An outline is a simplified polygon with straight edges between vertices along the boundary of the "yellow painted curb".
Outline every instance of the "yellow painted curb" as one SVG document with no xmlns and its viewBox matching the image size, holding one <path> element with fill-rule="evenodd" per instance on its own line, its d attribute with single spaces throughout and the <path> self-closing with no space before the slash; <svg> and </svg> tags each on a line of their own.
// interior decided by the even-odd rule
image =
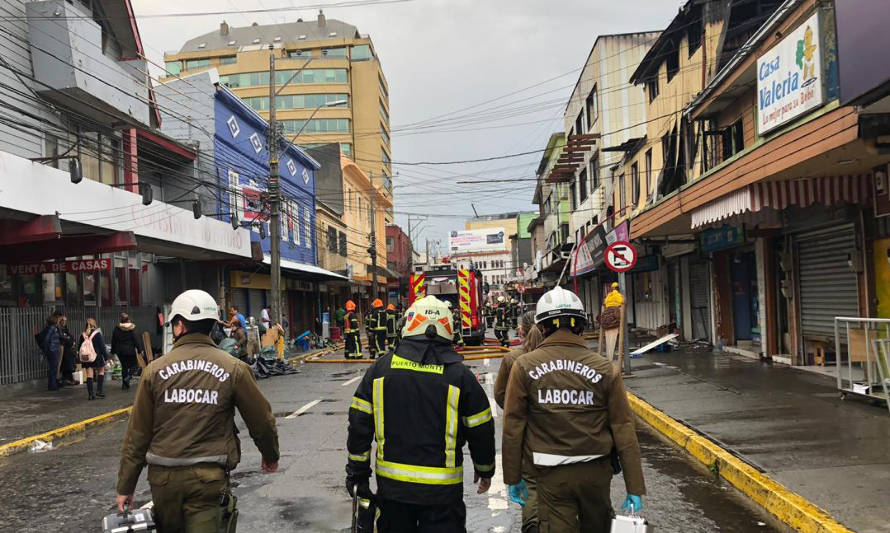
<svg viewBox="0 0 890 533">
<path fill-rule="evenodd" d="M 641 418 L 659 432 L 684 449 L 704 465 L 717 471 L 720 475 L 770 513 L 795 530 L 804 533 L 854 533 L 838 522 L 825 511 L 749 465 L 714 443 L 628 391 L 628 397 L 632 410 Z"/>
<path fill-rule="evenodd" d="M 89 428 L 105 424 L 127 414 L 131 411 L 132 406 L 120 409 L 52 430 L 47 432 L 22 439 L 0 446 L 0 457 L 9 456 L 26 450 L 37 440 L 48 442 L 82 432 Z"/>
</svg>

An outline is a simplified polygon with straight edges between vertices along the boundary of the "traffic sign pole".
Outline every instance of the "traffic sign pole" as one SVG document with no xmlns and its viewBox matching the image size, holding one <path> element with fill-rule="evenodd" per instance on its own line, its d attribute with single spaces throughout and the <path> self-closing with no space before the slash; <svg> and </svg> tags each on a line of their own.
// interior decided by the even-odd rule
<svg viewBox="0 0 890 533">
<path fill-rule="evenodd" d="M 624 297 L 625 304 L 624 305 L 623 319 L 621 322 L 621 333 L 622 343 L 621 350 L 623 362 L 622 365 L 622 373 L 627 374 L 631 374 L 631 364 L 629 355 L 629 345 L 627 321 L 627 314 L 626 309 L 629 296 L 627 292 L 626 273 L 621 271 L 618 275 L 619 290 Z"/>
<path fill-rule="evenodd" d="M 631 366 L 629 354 L 629 344 L 626 311 L 628 296 L 626 276 L 626 272 L 634 268 L 637 260 L 637 253 L 632 244 L 626 241 L 616 241 L 609 245 L 605 252 L 605 261 L 608 268 L 618 274 L 619 291 L 624 296 L 625 302 L 621 320 L 620 345 L 621 354 L 619 358 L 622 362 L 622 373 L 628 376 L 631 372 Z"/>
</svg>

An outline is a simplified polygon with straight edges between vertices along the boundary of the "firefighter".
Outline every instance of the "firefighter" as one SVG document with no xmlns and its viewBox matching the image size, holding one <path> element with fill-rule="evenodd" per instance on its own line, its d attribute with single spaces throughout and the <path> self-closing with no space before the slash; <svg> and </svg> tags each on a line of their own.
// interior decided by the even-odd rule
<svg viewBox="0 0 890 533">
<path fill-rule="evenodd" d="M 466 532 L 466 510 L 463 500 L 463 444 L 468 443 L 479 494 L 487 492 L 495 469 L 494 427 L 489 399 L 473 373 L 464 364 L 452 345 L 451 315 L 446 304 L 432 295 L 418 299 L 409 309 L 401 343 L 394 354 L 384 356 L 369 368 L 356 391 L 349 409 L 347 489 L 352 496 L 355 487 L 360 498 L 370 498 L 372 440 L 376 440 L 376 475 L 378 491 L 375 500 L 381 512 L 376 526 L 381 533 L 412 531 L 447 532 Z"/>
<path fill-rule="evenodd" d="M 497 302 L 497 306 L 495 309 L 495 321 L 494 325 L 495 335 L 502 346 L 509 346 L 509 318 L 506 300 L 504 296 L 499 296 Z"/>
<path fill-rule="evenodd" d="M 122 446 L 117 489 L 117 504 L 120 511 L 133 505 L 133 494 L 143 467 L 148 464 L 148 476 L 159 532 L 206 532 L 235 531 L 237 518 L 236 499 L 230 491 L 229 474 L 240 462 L 240 444 L 235 419 L 236 407 L 261 454 L 261 469 L 270 473 L 278 470 L 279 448 L 275 419 L 268 402 L 258 387 L 251 369 L 248 365 L 216 347 L 209 335 L 219 318 L 217 304 L 211 295 L 201 290 L 186 290 L 172 302 L 169 322 L 174 338 L 174 348 L 162 358 L 154 360 L 143 372 Z"/>
<path fill-rule="evenodd" d="M 645 489 L 639 448 L 632 415 L 619 371 L 607 360 L 589 349 L 582 335 L 587 320 L 583 305 L 575 294 L 557 286 L 542 297 L 537 306 L 535 321 L 545 338 L 537 348 L 514 361 L 506 390 L 502 446 L 504 477 L 511 500 L 524 505 L 528 492 L 521 477 L 523 457 L 531 456 L 536 476 L 541 531 L 557 532 L 609 531 L 611 518 L 610 483 L 613 473 L 611 454 L 616 452 L 623 470 L 627 494 L 622 509 L 640 510 Z"/>
<path fill-rule="evenodd" d="M 375 359 L 380 355 L 386 353 L 387 349 L 386 342 L 387 338 L 386 313 L 381 299 L 378 298 L 372 301 L 372 310 L 366 322 L 366 326 L 368 331 L 368 341 L 370 356 L 371 359 Z"/>
<path fill-rule="evenodd" d="M 484 305 L 484 319 L 486 324 L 486 328 L 491 328 L 493 324 L 494 316 L 494 312 L 490 302 L 486 301 Z"/>
<path fill-rule="evenodd" d="M 399 316 L 394 305 L 391 303 L 387 306 L 385 315 L 386 319 L 386 341 L 388 350 L 394 350 L 397 343 L 398 335 L 398 324 Z"/>
<path fill-rule="evenodd" d="M 509 305 L 510 329 L 516 330 L 518 335 L 518 320 L 520 312 L 518 303 L 516 299 L 512 298 Z"/>
<path fill-rule="evenodd" d="M 361 350 L 360 325 L 356 309 L 356 304 L 351 300 L 347 300 L 345 307 L 347 312 L 344 319 L 345 331 L 345 357 L 348 359 L 361 359 L 363 356 Z"/>
<path fill-rule="evenodd" d="M 453 305 L 451 301 L 446 301 L 449 310 L 452 314 L 452 320 L 453 342 L 457 347 L 464 347 L 464 341 L 462 335 L 462 326 L 460 313 L 454 313 L 453 309 Z"/>
</svg>

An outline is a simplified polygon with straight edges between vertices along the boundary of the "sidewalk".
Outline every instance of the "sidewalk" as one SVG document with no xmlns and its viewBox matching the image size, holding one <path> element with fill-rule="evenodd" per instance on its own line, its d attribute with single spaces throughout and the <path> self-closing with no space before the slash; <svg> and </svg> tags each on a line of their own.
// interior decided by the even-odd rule
<svg viewBox="0 0 890 533">
<path fill-rule="evenodd" d="M 0 445 L 55 429 L 131 405 L 138 381 L 134 380 L 129 391 L 121 390 L 121 381 L 106 380 L 104 389 L 107 398 L 88 401 L 85 385 L 65 387 L 53 392 L 46 391 L 46 384 L 43 380 L 39 382 L 11 385 L 0 388 Z"/>
<path fill-rule="evenodd" d="M 890 418 L 885 407 L 852 400 L 841 401 L 834 378 L 732 355 L 679 351 L 647 354 L 644 358 L 632 360 L 634 376 L 625 381 L 629 390 L 662 411 L 708 437 L 796 493 L 824 509 L 849 528 L 862 533 L 890 532 Z"/>
</svg>

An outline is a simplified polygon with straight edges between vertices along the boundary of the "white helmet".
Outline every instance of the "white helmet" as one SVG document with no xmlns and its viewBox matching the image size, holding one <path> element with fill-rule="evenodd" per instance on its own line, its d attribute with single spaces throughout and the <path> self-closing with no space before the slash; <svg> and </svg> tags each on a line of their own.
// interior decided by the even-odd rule
<svg viewBox="0 0 890 533">
<path fill-rule="evenodd" d="M 451 309 L 453 308 L 453 305 L 451 301 L 449 300 L 450 301 L 446 301 L 447 305 L 448 308 Z"/>
<path fill-rule="evenodd" d="M 510 303 L 514 304 L 518 302 L 517 301 L 515 298 L 512 298 Z"/>
<path fill-rule="evenodd" d="M 204 291 L 192 289 L 182 293 L 173 301 L 169 318 L 170 323 L 177 315 L 188 321 L 198 321 L 210 319 L 215 320 L 219 320 L 219 311 L 217 303 L 211 295 Z"/>
<path fill-rule="evenodd" d="M 505 298 L 504 296 L 500 296 L 497 298 L 497 302 L 499 303 L 503 303 L 505 302 Z"/>
<path fill-rule="evenodd" d="M 586 322 L 586 316 L 584 310 L 583 304 L 577 295 L 558 286 L 543 295 L 539 301 L 536 308 L 535 323 L 539 324 L 545 320 L 558 317 L 569 317 L 580 318 Z"/>
<path fill-rule="evenodd" d="M 418 299 L 411 305 L 407 312 L 405 325 L 402 330 L 402 338 L 423 337 L 428 339 L 435 335 L 450 342 L 453 338 L 452 321 L 452 313 L 446 303 L 430 295 Z M 430 327 L 434 326 L 434 334 Z M 430 330 L 430 336 L 426 334 Z"/>
</svg>

